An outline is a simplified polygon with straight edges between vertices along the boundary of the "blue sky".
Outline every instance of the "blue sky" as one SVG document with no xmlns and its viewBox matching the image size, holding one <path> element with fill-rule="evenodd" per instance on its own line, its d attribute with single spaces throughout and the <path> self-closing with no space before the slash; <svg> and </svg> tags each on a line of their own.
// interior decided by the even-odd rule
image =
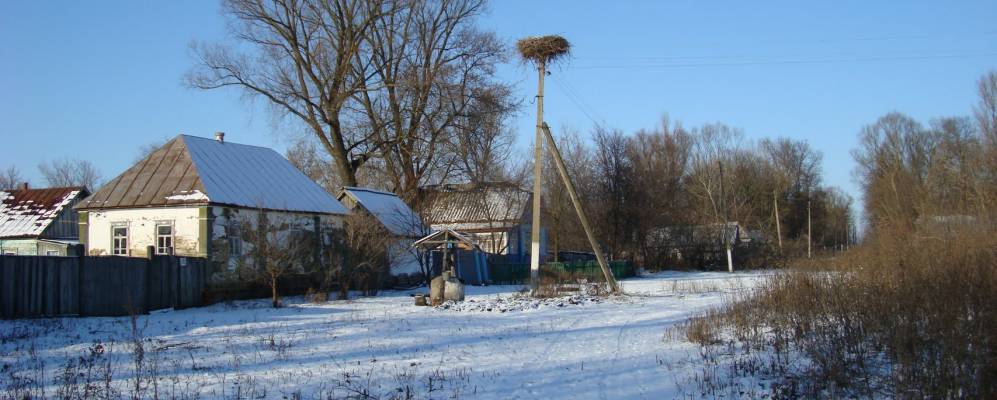
<svg viewBox="0 0 997 400">
<path fill-rule="evenodd" d="M 875 2 L 861 1 L 815 2 L 591 1 L 540 2 L 503 0 L 494 2 L 480 24 L 511 44 L 523 36 L 556 33 L 567 37 L 574 45 L 573 59 L 553 69 L 545 104 L 547 120 L 555 130 L 570 127 L 587 132 L 595 121 L 630 132 L 655 126 L 666 113 L 688 127 L 719 121 L 744 129 L 748 139 L 783 136 L 806 140 L 824 154 L 825 182 L 859 195 L 851 174 L 853 163 L 849 153 L 862 126 L 891 111 L 901 111 L 923 121 L 940 116 L 969 115 L 975 101 L 975 79 L 997 66 L 997 1 L 934 2 Z M 91 159 L 109 180 L 127 168 L 136 156 L 138 147 L 181 133 L 208 136 L 215 131 L 226 131 L 230 141 L 275 147 L 282 151 L 291 131 L 274 123 L 265 107 L 244 101 L 236 90 L 202 92 L 184 87 L 181 78 L 192 62 L 186 47 L 191 40 L 218 41 L 226 39 L 225 21 L 214 1 L 128 2 L 26 2 L 5 2 L 0 22 L 0 169 L 14 164 L 36 185 L 43 184 L 36 165 L 51 158 L 74 157 Z M 523 151 L 532 142 L 534 73 L 513 58 L 500 68 L 500 78 L 517 85 L 517 95 L 526 105 L 515 121 Z"/>
</svg>

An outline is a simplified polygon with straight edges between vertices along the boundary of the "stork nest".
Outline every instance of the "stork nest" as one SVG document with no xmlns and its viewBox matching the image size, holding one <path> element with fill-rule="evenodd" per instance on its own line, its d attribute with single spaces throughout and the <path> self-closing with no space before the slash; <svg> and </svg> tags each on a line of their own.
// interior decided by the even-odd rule
<svg viewBox="0 0 997 400">
<path fill-rule="evenodd" d="M 538 63 L 554 61 L 569 54 L 570 50 L 570 43 L 563 37 L 556 35 L 547 35 L 549 36 L 531 37 L 518 40 L 517 45 L 520 54 L 524 60 Z"/>
</svg>

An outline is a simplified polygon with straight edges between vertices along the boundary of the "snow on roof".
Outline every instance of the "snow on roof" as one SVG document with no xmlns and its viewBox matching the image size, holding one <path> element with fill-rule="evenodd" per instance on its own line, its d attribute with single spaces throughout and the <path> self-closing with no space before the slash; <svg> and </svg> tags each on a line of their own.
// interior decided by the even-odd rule
<svg viewBox="0 0 997 400">
<path fill-rule="evenodd" d="M 79 205 L 80 209 L 122 208 L 197 204 L 222 204 L 253 208 L 334 214 L 346 214 L 346 210 L 336 199 L 298 170 L 282 156 L 272 149 L 185 135 L 179 135 L 109 182 Z"/>
<path fill-rule="evenodd" d="M 424 234 L 425 230 L 420 217 L 401 199 L 393 193 L 366 188 L 350 187 L 345 187 L 342 195 L 348 195 L 376 218 L 393 234 L 403 236 L 418 237 Z"/>
<path fill-rule="evenodd" d="M 83 187 L 66 187 L 64 188 L 27 189 L 7 191 L 0 191 L 0 238 L 33 237 L 40 236 L 51 223 L 58 217 L 60 213 L 77 199 L 88 194 Z"/>
</svg>

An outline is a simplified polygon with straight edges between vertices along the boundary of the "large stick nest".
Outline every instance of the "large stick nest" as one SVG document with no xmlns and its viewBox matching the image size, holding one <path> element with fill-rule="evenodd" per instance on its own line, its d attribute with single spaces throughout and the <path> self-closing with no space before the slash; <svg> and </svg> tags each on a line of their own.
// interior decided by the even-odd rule
<svg viewBox="0 0 997 400">
<path fill-rule="evenodd" d="M 569 54 L 570 50 L 570 43 L 563 37 L 556 35 L 546 35 L 548 36 L 530 37 L 518 40 L 517 45 L 520 54 L 524 60 L 536 63 L 545 63 L 555 61 Z"/>
</svg>

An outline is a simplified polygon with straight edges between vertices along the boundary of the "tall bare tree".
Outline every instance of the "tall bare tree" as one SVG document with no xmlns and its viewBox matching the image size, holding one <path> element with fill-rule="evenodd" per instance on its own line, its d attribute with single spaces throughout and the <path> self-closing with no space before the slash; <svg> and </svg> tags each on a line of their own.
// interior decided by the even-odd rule
<svg viewBox="0 0 997 400">
<path fill-rule="evenodd" d="M 203 89 L 238 87 L 251 98 L 265 99 L 279 115 L 306 127 L 332 158 L 341 185 L 358 186 L 358 173 L 369 163 L 394 191 L 411 200 L 420 184 L 447 177 L 453 158 L 442 156 L 457 128 L 455 120 L 463 114 L 481 88 L 494 86 L 494 65 L 503 59 L 503 47 L 493 34 L 477 30 L 472 23 L 484 8 L 484 0 L 225 0 L 224 8 L 238 43 L 232 46 L 195 44 L 193 51 L 198 63 L 187 75 L 189 85 Z M 253 50 L 249 55 L 237 52 L 237 45 L 246 45 Z"/>
<path fill-rule="evenodd" d="M 79 159 L 64 158 L 40 164 L 38 168 L 49 186 L 56 187 L 83 186 L 91 190 L 97 189 L 102 183 L 102 175 L 99 171 L 90 161 Z"/>
<path fill-rule="evenodd" d="M 328 1 L 286 0 L 225 0 L 222 8 L 229 19 L 232 33 L 239 43 L 231 46 L 194 44 L 192 49 L 197 65 L 187 74 L 186 81 L 193 87 L 203 89 L 231 87 L 241 88 L 247 97 L 265 99 L 275 112 L 305 126 L 334 159 L 337 173 L 344 185 L 357 186 L 356 171 L 383 145 L 372 141 L 372 137 L 355 134 L 348 126 L 350 99 L 362 91 L 381 86 L 380 82 L 366 82 L 370 63 L 355 63 L 370 45 L 366 41 L 376 22 L 395 12 L 399 2 L 334 0 Z M 247 45 L 253 50 L 251 54 L 240 53 L 238 45 Z"/>
<path fill-rule="evenodd" d="M 27 182 L 18 169 L 13 164 L 7 168 L 1 171 L 0 172 L 0 190 L 14 189 L 23 183 Z"/>
</svg>

